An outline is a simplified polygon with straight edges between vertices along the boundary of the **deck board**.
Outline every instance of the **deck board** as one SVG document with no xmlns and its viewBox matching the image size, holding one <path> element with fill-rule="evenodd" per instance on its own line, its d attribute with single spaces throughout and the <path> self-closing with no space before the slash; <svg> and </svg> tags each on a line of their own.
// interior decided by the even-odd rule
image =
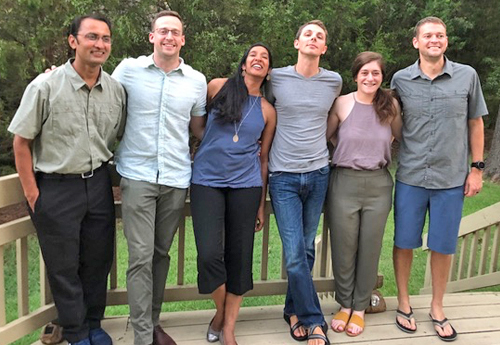
<svg viewBox="0 0 500 345">
<path fill-rule="evenodd" d="M 446 314 L 459 333 L 458 339 L 452 344 L 459 345 L 500 345 L 500 293 L 487 292 L 485 293 L 462 293 L 446 295 L 444 301 Z M 431 296 L 427 295 L 412 296 L 411 302 L 417 321 L 417 332 L 411 335 L 401 332 L 394 324 L 395 312 L 397 302 L 395 297 L 386 298 L 387 311 L 383 313 L 367 315 L 365 332 L 357 337 L 349 337 L 343 333 L 337 334 L 330 330 L 328 334 L 332 344 L 417 345 L 424 345 L 444 344 L 436 336 L 428 314 Z M 282 318 L 282 306 L 270 306 L 268 307 L 249 307 L 241 309 L 236 329 L 237 340 L 240 345 L 276 345 L 299 344 L 290 338 L 287 326 Z M 213 310 L 203 310 L 201 311 L 173 312 L 162 314 L 160 324 L 176 341 L 178 345 L 207 345 L 205 338 L 207 325 L 213 314 Z M 133 345 L 133 331 L 129 323 L 128 317 L 112 317 L 103 321 L 103 326 L 113 338 L 115 345 Z M 330 297 L 321 301 L 326 320 L 330 322 L 333 314 L 337 311 L 339 306 Z"/>
</svg>

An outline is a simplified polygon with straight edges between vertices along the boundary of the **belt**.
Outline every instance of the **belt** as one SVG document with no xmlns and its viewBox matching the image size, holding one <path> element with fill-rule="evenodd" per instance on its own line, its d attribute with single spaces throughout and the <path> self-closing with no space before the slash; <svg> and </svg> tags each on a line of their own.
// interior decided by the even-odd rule
<svg viewBox="0 0 500 345">
<path fill-rule="evenodd" d="M 103 163 L 101 166 L 96 169 L 86 172 L 78 174 L 66 174 L 52 173 L 36 172 L 37 176 L 39 176 L 43 178 L 52 179 L 86 179 L 91 178 L 95 175 L 94 174 L 106 167 L 107 163 Z"/>
</svg>

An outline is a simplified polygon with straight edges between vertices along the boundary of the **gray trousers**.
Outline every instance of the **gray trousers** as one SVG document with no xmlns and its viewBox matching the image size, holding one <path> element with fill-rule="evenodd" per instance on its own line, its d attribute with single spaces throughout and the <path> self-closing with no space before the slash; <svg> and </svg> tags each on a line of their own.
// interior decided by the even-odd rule
<svg viewBox="0 0 500 345">
<path fill-rule="evenodd" d="M 122 195 L 122 217 L 125 236 L 127 240 L 129 255 L 129 266 L 127 272 L 127 290 L 131 323 L 134 329 L 134 345 L 140 345 L 152 344 L 153 339 L 153 329 L 159 322 L 159 318 L 170 261 L 169 251 L 180 220 L 183 214 L 187 189 L 181 189 L 140 181 L 122 178 L 120 186 Z"/>
<path fill-rule="evenodd" d="M 387 169 L 383 169 L 372 171 L 356 171 L 351 169 L 335 168 L 332 172 L 330 177 L 326 211 L 331 235 L 332 263 L 335 282 L 335 299 L 343 307 L 360 311 L 365 309 L 369 306 L 371 293 L 376 283 L 379 259 L 381 250 L 383 236 L 388 215 L 391 208 L 392 198 L 393 179 Z"/>
</svg>

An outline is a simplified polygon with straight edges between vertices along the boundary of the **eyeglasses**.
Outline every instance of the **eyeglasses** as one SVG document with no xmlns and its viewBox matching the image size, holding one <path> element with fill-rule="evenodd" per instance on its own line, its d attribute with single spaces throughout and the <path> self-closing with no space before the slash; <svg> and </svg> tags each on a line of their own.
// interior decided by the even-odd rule
<svg viewBox="0 0 500 345">
<path fill-rule="evenodd" d="M 180 30 L 176 29 L 158 28 L 154 30 L 160 35 L 163 36 L 167 36 L 169 32 L 174 37 L 179 37 L 183 34 L 182 33 Z"/>
<path fill-rule="evenodd" d="M 103 43 L 107 44 L 111 44 L 112 43 L 112 39 L 111 36 L 100 36 L 96 34 L 92 33 L 89 33 L 84 35 L 80 34 L 78 34 L 76 35 L 82 36 L 86 37 L 84 38 L 86 39 L 93 42 L 98 42 L 100 38 L 101 40 L 102 38 Z"/>
</svg>

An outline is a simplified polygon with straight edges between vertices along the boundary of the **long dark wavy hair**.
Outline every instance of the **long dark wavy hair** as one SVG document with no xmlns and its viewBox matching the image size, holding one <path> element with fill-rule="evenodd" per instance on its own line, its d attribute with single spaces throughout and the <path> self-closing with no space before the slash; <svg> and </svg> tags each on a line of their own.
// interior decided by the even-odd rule
<svg viewBox="0 0 500 345">
<path fill-rule="evenodd" d="M 230 77 L 213 99 L 207 104 L 207 113 L 214 108 L 217 118 L 224 122 L 230 122 L 239 121 L 242 116 L 242 109 L 248 97 L 248 90 L 245 84 L 242 72 L 242 67 L 246 62 L 248 56 L 252 48 L 259 46 L 263 47 L 267 50 L 269 58 L 269 69 L 272 69 L 272 57 L 270 49 L 264 43 L 254 43 L 244 53 L 236 71 L 232 77 Z M 266 78 L 264 78 L 260 88 L 267 82 Z"/>
<path fill-rule="evenodd" d="M 380 123 L 387 123 L 396 115 L 397 109 L 394 103 L 395 95 L 392 90 L 384 89 L 380 87 L 377 92 L 373 101 L 373 105 L 376 113 L 379 119 Z M 383 79 L 386 74 L 385 64 L 382 55 L 378 53 L 369 51 L 365 51 L 357 55 L 353 63 L 351 70 L 353 78 L 356 79 L 359 72 L 363 66 L 370 62 L 375 61 L 379 64 L 382 74 Z"/>
</svg>

